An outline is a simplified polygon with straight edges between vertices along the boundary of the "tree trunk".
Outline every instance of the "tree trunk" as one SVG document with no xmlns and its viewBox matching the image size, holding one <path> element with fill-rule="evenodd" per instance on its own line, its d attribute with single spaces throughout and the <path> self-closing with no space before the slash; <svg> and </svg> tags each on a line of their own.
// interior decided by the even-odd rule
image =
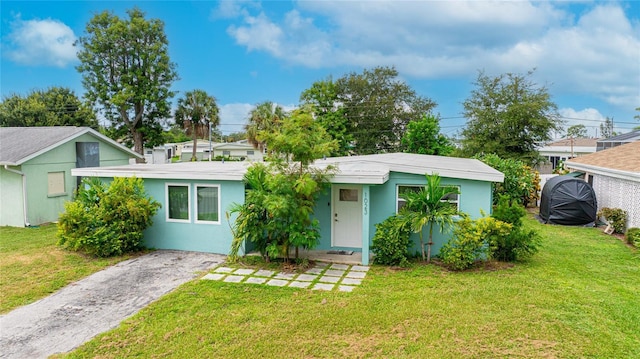
<svg viewBox="0 0 640 359">
<path fill-rule="evenodd" d="M 141 154 L 143 157 L 141 158 L 136 158 L 136 163 L 144 163 L 146 162 L 144 158 L 143 140 L 143 133 L 135 129 L 132 129 L 132 135 L 134 142 L 134 151 L 137 153 Z"/>
<path fill-rule="evenodd" d="M 197 134 L 195 126 L 194 126 L 192 130 L 193 136 L 193 147 L 191 161 L 195 162 L 196 160 L 197 162 L 197 154 L 196 156 L 197 150 Z"/>
<path fill-rule="evenodd" d="M 433 223 L 430 223 L 429 230 L 429 239 L 428 246 L 427 259 L 427 263 L 431 262 L 430 261 L 431 253 L 431 248 L 433 243 L 432 239 L 433 227 Z"/>
<path fill-rule="evenodd" d="M 422 229 L 419 234 L 420 241 L 421 247 L 421 251 L 423 263 L 425 260 L 425 247 L 423 238 L 423 234 Z"/>
</svg>

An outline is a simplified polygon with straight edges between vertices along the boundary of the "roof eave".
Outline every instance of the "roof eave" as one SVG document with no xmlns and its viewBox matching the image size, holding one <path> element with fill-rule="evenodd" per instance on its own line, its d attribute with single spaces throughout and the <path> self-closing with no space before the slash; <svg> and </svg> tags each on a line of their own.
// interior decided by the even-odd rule
<svg viewBox="0 0 640 359">
<path fill-rule="evenodd" d="M 636 182 L 640 182 L 640 172 L 636 172 L 626 171 L 597 166 L 586 164 L 578 163 L 570 161 L 566 161 L 565 166 L 572 169 L 583 171 L 590 173 L 628 180 Z"/>
</svg>

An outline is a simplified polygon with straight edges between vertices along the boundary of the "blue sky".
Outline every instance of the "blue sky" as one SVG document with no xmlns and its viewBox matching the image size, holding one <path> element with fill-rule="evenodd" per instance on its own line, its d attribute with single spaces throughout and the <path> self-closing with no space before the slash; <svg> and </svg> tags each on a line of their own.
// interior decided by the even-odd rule
<svg viewBox="0 0 640 359">
<path fill-rule="evenodd" d="M 524 73 L 535 67 L 534 81 L 547 86 L 568 125 L 583 123 L 593 137 L 604 116 L 614 117 L 617 131 L 624 133 L 640 123 L 632 118 L 640 104 L 640 1 L 575 2 L 565 1 L 264 1 L 2 1 L 1 5 L 1 51 L 0 87 L 2 96 L 55 86 L 70 87 L 79 95 L 85 93 L 75 67 L 78 63 L 72 43 L 84 33 L 85 26 L 94 14 L 107 10 L 124 17 L 126 9 L 137 6 L 151 18 L 160 18 L 165 24 L 171 59 L 176 63 L 180 78 L 172 88 L 180 93 L 199 88 L 216 97 L 221 112 L 221 132 L 228 133 L 241 129 L 253 104 L 269 100 L 289 109 L 298 105 L 300 93 L 316 81 L 379 66 L 395 66 L 403 79 L 419 94 L 437 101 L 443 132 L 452 136 L 464 126 L 461 103 L 469 96 L 479 69 L 491 76 L 507 72 Z"/>
</svg>

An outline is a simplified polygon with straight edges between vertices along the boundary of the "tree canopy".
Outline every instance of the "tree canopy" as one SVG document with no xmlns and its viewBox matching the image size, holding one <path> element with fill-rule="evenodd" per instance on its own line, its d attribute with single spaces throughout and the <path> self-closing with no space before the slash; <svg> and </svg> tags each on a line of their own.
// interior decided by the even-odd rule
<svg viewBox="0 0 640 359">
<path fill-rule="evenodd" d="M 263 131 L 267 131 L 270 132 L 277 128 L 282 120 L 286 117 L 286 114 L 282 107 L 270 101 L 266 101 L 257 105 L 250 113 L 248 123 L 245 127 L 247 139 L 253 146 L 263 152 L 266 146 L 266 142 L 258 138 L 258 134 Z"/>
<path fill-rule="evenodd" d="M 539 156 L 536 149 L 537 144 L 551 140 L 551 132 L 559 130 L 562 122 L 557 111 L 557 105 L 551 100 L 551 96 L 547 88 L 543 86 L 539 86 L 530 79 L 534 71 L 529 71 L 526 75 L 509 73 L 503 74 L 493 77 L 480 72 L 475 83 L 476 88 L 472 91 L 470 97 L 463 102 L 464 114 L 468 121 L 462 132 L 462 153 L 467 156 L 485 153 L 494 153 L 503 158 L 511 158 L 521 160 L 529 164 L 537 163 Z"/>
<path fill-rule="evenodd" d="M 439 118 L 431 114 L 426 114 L 419 120 L 408 123 L 406 132 L 402 138 L 402 144 L 404 152 L 431 155 L 441 155 L 446 156 L 453 152 L 454 148 L 450 140 L 444 135 L 440 133 Z"/>
<path fill-rule="evenodd" d="M 51 87 L 45 90 L 33 90 L 26 96 L 15 94 L 5 97 L 0 104 L 0 126 L 5 127 L 59 126 L 85 126 L 98 129 L 98 123 L 95 112 L 89 105 L 81 101 L 72 90 L 62 87 Z"/>
<path fill-rule="evenodd" d="M 570 126 L 567 130 L 566 135 L 567 137 L 572 138 L 584 138 L 588 137 L 587 132 L 587 130 L 585 126 L 581 124 L 577 124 L 577 125 Z"/>
<path fill-rule="evenodd" d="M 614 130 L 614 125 L 613 118 L 606 117 L 604 123 L 601 123 L 599 127 L 600 127 L 600 137 L 603 138 L 609 138 L 617 135 L 617 134 Z"/>
<path fill-rule="evenodd" d="M 206 91 L 197 89 L 185 93 L 184 97 L 178 99 L 177 106 L 174 115 L 176 125 L 184 130 L 187 134 L 192 136 L 193 144 L 192 161 L 196 161 L 197 139 L 208 136 L 210 128 L 214 128 L 218 126 L 220 121 L 218 115 L 219 111 L 215 97 L 208 95 Z"/>
<path fill-rule="evenodd" d="M 135 151 L 142 154 L 144 146 L 151 146 L 161 142 L 163 129 L 160 122 L 170 116 L 170 99 L 175 95 L 169 88 L 177 76 L 174 63 L 170 61 L 168 50 L 168 41 L 164 31 L 164 23 L 158 19 L 145 20 L 145 14 L 140 10 L 135 8 L 127 11 L 128 19 L 121 18 L 107 11 L 95 15 L 86 26 L 85 35 L 79 38 L 75 45 L 79 47 L 78 56 L 81 64 L 76 68 L 82 75 L 87 99 L 97 106 L 116 129 L 116 133 L 123 135 L 127 141 L 133 143 Z"/>
</svg>

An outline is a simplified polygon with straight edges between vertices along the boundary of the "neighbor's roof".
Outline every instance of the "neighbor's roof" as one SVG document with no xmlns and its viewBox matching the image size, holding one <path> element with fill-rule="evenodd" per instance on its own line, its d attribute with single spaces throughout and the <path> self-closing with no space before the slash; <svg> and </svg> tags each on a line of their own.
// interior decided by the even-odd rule
<svg viewBox="0 0 640 359">
<path fill-rule="evenodd" d="M 565 166 L 570 168 L 593 173 L 622 178 L 631 179 L 635 181 L 640 181 L 640 141 L 637 141 L 604 150 L 572 159 L 565 162 Z"/>
<path fill-rule="evenodd" d="M 598 140 L 599 143 L 610 142 L 627 142 L 640 141 L 640 130 L 637 130 L 603 139 Z"/>
<path fill-rule="evenodd" d="M 54 126 L 50 127 L 0 127 L 0 165 L 8 165 L 17 166 L 42 154 L 62 144 L 88 133 L 108 143 L 129 154 L 133 157 L 142 157 L 142 156 L 94 130 L 88 127 L 62 126 Z"/>
<path fill-rule="evenodd" d="M 329 158 L 316 161 L 313 165 L 322 168 L 333 164 L 339 169 L 330 182 L 337 183 L 381 184 L 388 180 L 390 172 L 399 172 L 423 175 L 437 173 L 443 177 L 449 177 L 485 181 L 502 182 L 504 177 L 502 173 L 483 163 L 479 160 L 400 153 L 386 154 Z M 251 162 L 215 162 L 189 162 L 169 164 L 142 164 L 108 167 L 72 169 L 72 175 L 77 176 L 100 177 L 127 177 L 177 179 L 217 180 L 241 180 Z"/>
<path fill-rule="evenodd" d="M 599 139 L 597 138 L 576 138 L 572 139 L 566 138 L 565 139 L 561 139 L 548 144 L 543 147 L 569 147 L 573 145 L 575 147 L 591 147 L 595 148 Z"/>
</svg>

